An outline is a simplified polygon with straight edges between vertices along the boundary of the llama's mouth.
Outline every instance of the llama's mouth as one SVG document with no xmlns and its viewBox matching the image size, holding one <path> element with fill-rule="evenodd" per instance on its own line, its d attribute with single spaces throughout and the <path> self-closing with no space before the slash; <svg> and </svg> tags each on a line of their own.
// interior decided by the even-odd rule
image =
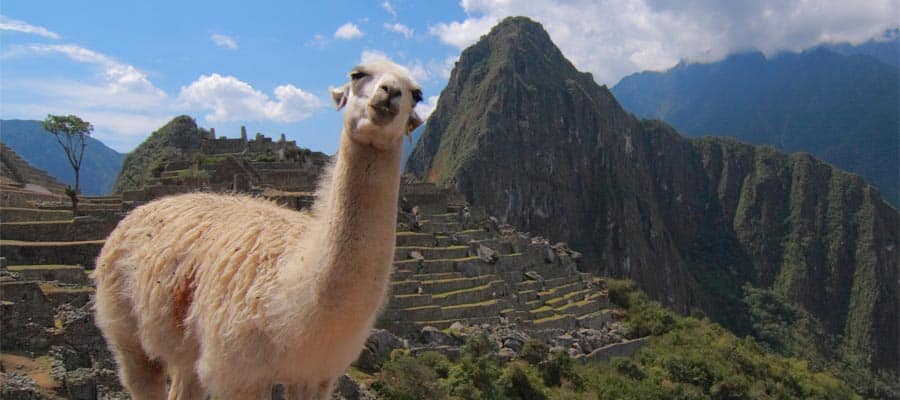
<svg viewBox="0 0 900 400">
<path fill-rule="evenodd" d="M 372 122 L 380 125 L 389 123 L 397 113 L 394 108 L 390 107 L 390 103 L 382 103 L 378 104 L 369 104 L 369 117 Z"/>
</svg>

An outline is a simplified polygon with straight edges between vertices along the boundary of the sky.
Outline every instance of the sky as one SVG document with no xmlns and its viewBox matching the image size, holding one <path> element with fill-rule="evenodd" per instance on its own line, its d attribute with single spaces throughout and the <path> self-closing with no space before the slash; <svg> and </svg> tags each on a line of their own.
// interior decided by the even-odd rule
<svg viewBox="0 0 900 400">
<path fill-rule="evenodd" d="M 798 51 L 825 42 L 861 43 L 900 25 L 900 0 L 681 0 L 509 0 L 415 1 L 411 0 L 247 1 L 86 1 L 0 0 L 0 119 L 43 119 L 48 114 L 74 114 L 94 124 L 93 136 L 120 152 L 130 151 L 171 118 L 184 113 L 195 118 L 201 127 L 215 128 L 218 136 L 238 137 L 242 124 L 251 135 L 257 131 L 276 139 L 282 133 L 301 146 L 331 154 L 336 150 L 341 127 L 341 114 L 334 110 L 327 88 L 342 85 L 352 66 L 383 57 L 405 65 L 422 86 L 425 99 L 416 110 L 425 117 L 432 111 L 460 53 L 505 16 L 525 15 L 543 24 L 556 44 L 578 69 L 591 72 L 598 83 L 613 86 L 624 76 L 646 70 L 665 70 L 681 62 L 713 62 L 735 52 L 758 50 L 769 56 L 784 51 Z"/>
</svg>

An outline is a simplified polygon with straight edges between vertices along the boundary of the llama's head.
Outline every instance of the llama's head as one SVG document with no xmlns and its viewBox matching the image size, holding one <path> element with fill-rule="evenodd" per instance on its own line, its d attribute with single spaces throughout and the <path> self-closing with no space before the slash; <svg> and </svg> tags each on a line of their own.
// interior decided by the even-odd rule
<svg viewBox="0 0 900 400">
<path fill-rule="evenodd" d="M 360 143 L 369 144 L 381 150 L 392 149 L 402 145 L 402 139 L 423 122 L 414 110 L 415 105 L 422 100 L 421 87 L 412 79 L 407 69 L 387 61 L 378 61 L 355 67 L 349 74 L 351 81 L 340 88 L 331 88 L 331 93 L 337 109 L 346 106 L 344 121 L 345 129 L 350 138 Z"/>
</svg>

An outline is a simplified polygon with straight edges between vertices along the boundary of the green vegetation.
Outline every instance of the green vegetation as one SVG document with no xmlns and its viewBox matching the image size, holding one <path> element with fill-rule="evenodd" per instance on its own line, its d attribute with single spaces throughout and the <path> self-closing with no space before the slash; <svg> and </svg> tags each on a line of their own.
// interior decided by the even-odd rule
<svg viewBox="0 0 900 400">
<path fill-rule="evenodd" d="M 72 204 L 73 215 L 78 216 L 78 197 L 81 193 L 80 186 L 80 173 L 84 157 L 84 154 L 87 143 L 87 138 L 93 130 L 93 126 L 88 122 L 74 115 L 48 115 L 45 119 L 42 124 L 43 129 L 53 135 L 58 143 L 62 148 L 69 164 L 74 172 L 74 184 L 66 187 L 65 191 Z"/>
<path fill-rule="evenodd" d="M 485 335 L 471 335 L 456 362 L 438 353 L 425 352 L 415 356 L 397 350 L 385 364 L 372 386 L 381 396 L 390 399 L 614 399 L 851 399 L 862 398 L 846 383 L 800 360 L 781 356 L 751 338 L 738 338 L 722 327 L 707 320 L 678 316 L 650 300 L 631 281 L 607 280 L 611 301 L 627 310 L 628 337 L 653 334 L 646 346 L 632 358 L 616 358 L 608 363 L 578 363 L 563 352 L 550 352 L 546 345 L 538 341 L 527 341 L 514 361 L 503 364 L 498 358 L 496 345 Z M 791 322 L 803 317 L 769 293 L 751 292 L 754 302 L 763 304 L 770 313 Z M 759 316 L 758 321 L 773 319 Z"/>
<path fill-rule="evenodd" d="M 195 121 L 189 116 L 178 116 L 153 133 L 140 145 L 125 158 L 122 169 L 112 190 L 116 193 L 138 189 L 144 186 L 149 179 L 160 176 L 167 162 L 183 158 L 185 151 L 199 150 L 202 138 L 209 133 L 197 126 Z"/>
</svg>

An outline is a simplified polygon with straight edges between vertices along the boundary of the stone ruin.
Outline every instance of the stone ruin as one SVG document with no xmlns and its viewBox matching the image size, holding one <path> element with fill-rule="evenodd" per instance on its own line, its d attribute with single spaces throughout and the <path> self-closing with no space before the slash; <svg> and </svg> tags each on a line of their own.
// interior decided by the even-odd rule
<svg viewBox="0 0 900 400">
<path fill-rule="evenodd" d="M 132 205 L 141 204 L 163 196 L 200 190 L 219 192 L 238 192 L 282 197 L 289 201 L 314 191 L 317 180 L 329 157 L 325 154 L 298 147 L 295 141 L 287 141 L 283 133 L 277 141 L 258 132 L 253 139 L 248 139 L 246 128 L 242 126 L 240 138 L 216 137 L 215 129 L 211 129 L 206 137 L 201 138 L 199 149 L 185 153 L 181 159 L 169 160 L 146 186 L 138 190 L 127 191 L 122 194 L 123 201 Z"/>
</svg>

